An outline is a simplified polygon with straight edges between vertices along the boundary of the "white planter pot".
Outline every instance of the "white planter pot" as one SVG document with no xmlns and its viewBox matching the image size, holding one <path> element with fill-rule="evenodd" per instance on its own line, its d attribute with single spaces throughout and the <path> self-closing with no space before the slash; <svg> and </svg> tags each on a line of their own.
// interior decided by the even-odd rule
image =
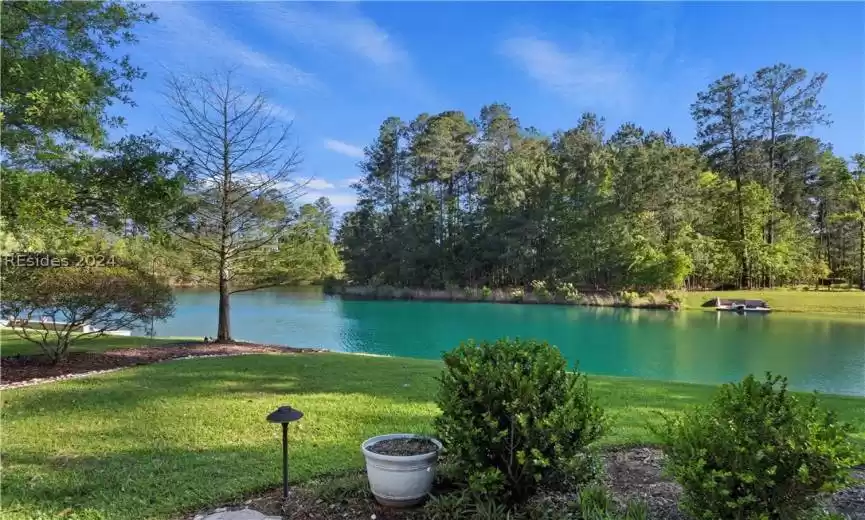
<svg viewBox="0 0 865 520">
<path fill-rule="evenodd" d="M 368 478 L 371 490 L 378 502 L 384 505 L 394 507 L 407 507 L 423 502 L 431 489 L 435 474 L 435 467 L 439 452 L 443 446 L 438 440 L 428 437 L 411 434 L 389 434 L 370 438 L 361 444 L 361 450 L 365 458 Z M 384 455 L 371 452 L 368 447 L 380 441 L 399 438 L 426 438 L 437 446 L 438 451 L 421 455 L 403 456 Z"/>
</svg>

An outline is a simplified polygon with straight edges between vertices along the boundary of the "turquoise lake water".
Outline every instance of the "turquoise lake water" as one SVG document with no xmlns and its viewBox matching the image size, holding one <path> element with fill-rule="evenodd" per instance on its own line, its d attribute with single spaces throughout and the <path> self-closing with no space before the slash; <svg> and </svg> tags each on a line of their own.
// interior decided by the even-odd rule
<svg viewBox="0 0 865 520">
<path fill-rule="evenodd" d="M 344 300 L 313 290 L 269 290 L 232 295 L 232 334 L 237 339 L 302 347 L 322 347 L 335 351 L 356 352 L 436 359 L 463 340 L 514 337 L 542 339 L 557 346 L 570 362 L 579 362 L 580 369 L 588 373 L 716 384 L 767 371 L 786 375 L 795 389 L 865 396 L 865 323 L 791 315 L 744 315 L 699 311 L 678 312 L 541 305 L 399 301 L 370 301 Z M 176 316 L 156 326 L 157 336 L 214 336 L 216 329 L 217 295 L 214 291 L 178 290 Z"/>
</svg>

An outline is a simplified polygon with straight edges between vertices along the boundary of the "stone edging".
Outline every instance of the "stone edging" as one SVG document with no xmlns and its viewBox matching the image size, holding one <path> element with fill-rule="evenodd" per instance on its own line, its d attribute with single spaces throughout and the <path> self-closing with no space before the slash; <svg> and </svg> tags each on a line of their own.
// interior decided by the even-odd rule
<svg viewBox="0 0 865 520">
<path fill-rule="evenodd" d="M 97 370 L 68 374 L 44 378 L 35 378 L 19 382 L 4 384 L 0 384 L 0 391 L 5 390 L 33 386 L 54 382 L 76 379 L 115 372 L 131 368 L 174 361 L 204 358 L 237 357 L 237 356 L 254 355 L 259 353 L 243 352 L 245 353 L 225 354 L 192 355 L 160 360 L 148 363 L 144 363 L 108 369 Z"/>
</svg>

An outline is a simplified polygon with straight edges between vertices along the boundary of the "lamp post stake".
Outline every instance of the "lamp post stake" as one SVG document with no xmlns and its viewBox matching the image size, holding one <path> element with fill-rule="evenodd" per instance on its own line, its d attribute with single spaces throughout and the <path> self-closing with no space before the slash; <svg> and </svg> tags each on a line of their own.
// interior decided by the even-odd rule
<svg viewBox="0 0 865 520">
<path fill-rule="evenodd" d="M 286 499 L 288 498 L 288 445 L 287 441 L 288 437 L 288 423 L 282 423 L 282 432 L 283 454 L 283 498 Z"/>
<path fill-rule="evenodd" d="M 287 500 L 289 487 L 288 480 L 288 424 L 298 420 L 304 416 L 302 412 L 286 405 L 278 408 L 267 416 L 267 420 L 272 423 L 280 423 L 282 427 L 283 473 L 283 501 Z"/>
</svg>

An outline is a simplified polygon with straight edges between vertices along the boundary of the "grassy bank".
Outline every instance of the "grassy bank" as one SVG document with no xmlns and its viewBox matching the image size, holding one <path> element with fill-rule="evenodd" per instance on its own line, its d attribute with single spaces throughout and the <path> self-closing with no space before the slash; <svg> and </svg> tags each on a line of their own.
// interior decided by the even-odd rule
<svg viewBox="0 0 865 520">
<path fill-rule="evenodd" d="M 774 310 L 780 312 L 858 314 L 865 318 L 865 292 L 858 290 L 820 290 L 769 289 L 765 290 L 688 292 L 683 294 L 685 308 L 699 308 L 704 302 L 716 296 L 727 299 L 759 299 L 767 301 Z"/>
<path fill-rule="evenodd" d="M 547 304 L 559 304 L 614 307 L 655 308 L 666 307 L 668 293 L 662 291 L 643 295 L 600 292 L 594 293 L 582 293 L 566 296 L 553 293 L 537 293 L 506 289 L 459 288 L 447 289 L 415 289 L 384 286 L 373 287 L 361 286 L 329 287 L 330 292 L 349 298 L 366 299 L 391 299 L 437 301 Z M 832 314 L 865 319 L 865 292 L 858 290 L 817 290 L 808 289 L 775 289 L 759 290 L 675 292 L 682 299 L 681 308 L 703 311 L 702 304 L 715 297 L 727 299 L 759 299 L 767 301 L 775 312 L 792 312 L 814 314 Z"/>
<path fill-rule="evenodd" d="M 102 352 L 112 349 L 147 346 L 171 343 L 187 340 L 201 340 L 202 338 L 193 338 L 171 337 L 153 338 L 138 336 L 103 336 L 99 337 L 85 337 L 75 342 L 70 348 L 70 352 Z M 0 329 L 0 356 L 5 357 L 19 355 L 28 355 L 41 354 L 42 352 L 39 346 L 18 336 L 12 331 L 8 329 Z"/>
<path fill-rule="evenodd" d="M 2 503 L 5 518 L 18 520 L 48 518 L 64 511 L 66 520 L 123 519 L 163 519 L 247 493 L 278 486 L 280 475 L 279 427 L 265 422 L 265 415 L 280 404 L 291 404 L 307 414 L 290 431 L 291 480 L 300 482 L 316 475 L 363 467 L 358 444 L 371 435 L 399 431 L 430 433 L 437 410 L 433 402 L 441 363 L 436 361 L 329 354 L 308 355 L 266 355 L 179 361 L 135 368 L 96 377 L 0 392 L 3 400 L 2 454 L 3 458 Z M 592 376 L 589 383 L 612 421 L 603 445 L 652 442 L 647 424 L 657 420 L 656 412 L 674 413 L 709 399 L 715 387 Z M 827 395 L 822 402 L 856 427 L 856 437 L 865 443 L 865 399 Z"/>
</svg>

